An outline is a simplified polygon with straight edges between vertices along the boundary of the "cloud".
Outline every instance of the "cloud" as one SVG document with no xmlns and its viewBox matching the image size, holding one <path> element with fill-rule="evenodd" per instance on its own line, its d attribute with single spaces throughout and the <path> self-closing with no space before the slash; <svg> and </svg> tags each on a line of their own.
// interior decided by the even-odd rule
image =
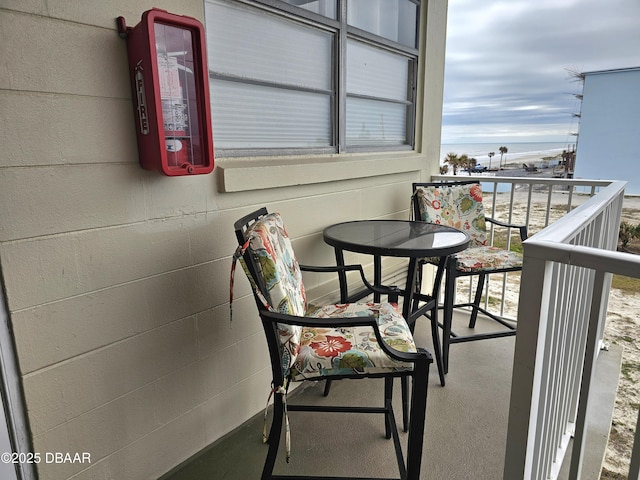
<svg viewBox="0 0 640 480">
<path fill-rule="evenodd" d="M 640 27 L 640 2 L 635 0 L 497 0 L 450 0 L 445 73 L 445 85 L 443 113 L 443 141 L 457 142 L 455 135 L 464 135 L 466 125 L 468 135 L 477 140 L 480 131 L 487 135 L 499 131 L 528 138 L 539 134 L 556 138 L 569 135 L 577 128 L 574 113 L 579 112 L 580 103 L 573 94 L 580 93 L 581 85 L 569 73 L 640 66 Z"/>
</svg>

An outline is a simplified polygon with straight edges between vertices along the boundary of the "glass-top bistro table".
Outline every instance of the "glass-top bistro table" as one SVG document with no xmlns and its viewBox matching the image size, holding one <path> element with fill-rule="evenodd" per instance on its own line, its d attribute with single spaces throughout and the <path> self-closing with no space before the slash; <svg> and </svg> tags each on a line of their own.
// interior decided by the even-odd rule
<svg viewBox="0 0 640 480">
<path fill-rule="evenodd" d="M 451 227 L 419 221 L 391 220 L 363 220 L 351 221 L 332 225 L 324 229 L 323 236 L 325 242 L 334 247 L 337 264 L 344 265 L 344 250 L 374 256 L 374 286 L 381 286 L 381 257 L 408 257 L 407 282 L 402 293 L 404 299 L 403 314 L 409 323 L 416 319 L 411 313 L 412 295 L 415 291 L 417 259 L 429 257 L 446 257 L 464 250 L 469 246 L 470 238 L 466 233 Z M 341 295 L 344 301 L 352 301 L 348 294 L 345 274 L 340 276 Z"/>
<path fill-rule="evenodd" d="M 361 220 L 335 224 L 324 229 L 323 236 L 325 242 L 334 247 L 337 265 L 344 266 L 344 251 L 372 255 L 374 259 L 374 287 L 389 288 L 382 286 L 382 257 L 401 257 L 408 258 L 407 277 L 404 289 L 395 290 L 403 298 L 402 313 L 413 332 L 416 319 L 428 311 L 432 311 L 432 316 L 437 315 L 437 293 L 444 268 L 446 257 L 464 250 L 469 246 L 470 238 L 466 233 L 451 227 L 419 221 L 397 220 Z M 441 257 L 432 294 L 428 295 L 421 294 L 416 281 L 422 277 L 418 273 L 417 268 L 419 258 Z M 351 302 L 373 293 L 375 301 L 379 301 L 379 293 L 365 291 L 349 296 L 346 274 L 342 271 L 339 275 L 341 302 Z M 437 332 L 436 319 L 432 319 L 432 329 L 441 384 L 444 385 L 444 376 L 442 369 Z M 388 288 L 390 294 L 394 293 L 394 289 Z"/>
</svg>

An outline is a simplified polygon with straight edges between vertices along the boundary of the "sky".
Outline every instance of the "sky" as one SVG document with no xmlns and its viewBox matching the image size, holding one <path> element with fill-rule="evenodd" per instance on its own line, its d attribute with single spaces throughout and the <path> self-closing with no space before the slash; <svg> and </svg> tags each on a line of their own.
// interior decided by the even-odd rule
<svg viewBox="0 0 640 480">
<path fill-rule="evenodd" d="M 640 0 L 449 0 L 444 92 L 442 143 L 564 142 L 568 144 L 575 143 L 574 133 L 579 132 L 579 118 L 572 115 L 580 112 L 580 102 L 574 94 L 581 93 L 582 85 L 570 72 L 587 72 L 640 66 Z"/>
</svg>

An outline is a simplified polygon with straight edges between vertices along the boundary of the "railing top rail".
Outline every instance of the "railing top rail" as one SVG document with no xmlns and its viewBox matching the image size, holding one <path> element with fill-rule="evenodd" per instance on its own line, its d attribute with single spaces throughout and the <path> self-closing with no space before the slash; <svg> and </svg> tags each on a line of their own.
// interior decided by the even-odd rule
<svg viewBox="0 0 640 480">
<path fill-rule="evenodd" d="M 534 238 L 527 241 L 527 257 L 535 258 L 607 272 L 640 279 L 640 256 L 623 252 L 605 250 L 598 248 L 560 243 L 547 240 L 538 240 Z"/>
<path fill-rule="evenodd" d="M 547 241 L 560 243 L 564 243 L 592 219 L 599 214 L 610 204 L 618 198 L 623 197 L 625 185 L 628 183 L 624 181 L 613 181 L 596 195 L 592 197 L 583 204 L 530 238 L 531 241 Z M 525 241 L 525 249 L 526 247 L 528 241 Z"/>
<path fill-rule="evenodd" d="M 477 180 L 483 182 L 505 183 L 516 184 L 526 184 L 582 186 L 587 187 L 605 187 L 615 182 L 614 180 L 572 179 L 540 177 L 505 177 L 489 175 L 432 175 L 432 181 Z"/>
</svg>

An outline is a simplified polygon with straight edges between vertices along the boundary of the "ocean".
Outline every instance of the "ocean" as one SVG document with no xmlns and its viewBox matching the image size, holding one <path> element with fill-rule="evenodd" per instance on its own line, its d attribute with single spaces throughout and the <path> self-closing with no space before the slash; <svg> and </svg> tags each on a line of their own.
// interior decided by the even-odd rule
<svg viewBox="0 0 640 480">
<path fill-rule="evenodd" d="M 575 150 L 575 145 L 563 143 L 555 142 L 523 143 L 510 143 L 505 143 L 444 144 L 442 144 L 440 150 L 440 163 L 442 163 L 447 154 L 452 152 L 459 155 L 466 154 L 471 158 L 476 158 L 477 164 L 489 167 L 496 168 L 499 166 L 501 154 L 499 150 L 500 146 L 505 146 L 508 150 L 502 160 L 503 164 L 510 163 L 518 163 L 519 158 L 532 157 L 537 157 L 541 160 L 545 157 L 552 157 L 562 153 L 563 150 Z M 495 152 L 495 156 L 491 157 L 491 166 L 489 160 L 488 152 Z"/>
</svg>

